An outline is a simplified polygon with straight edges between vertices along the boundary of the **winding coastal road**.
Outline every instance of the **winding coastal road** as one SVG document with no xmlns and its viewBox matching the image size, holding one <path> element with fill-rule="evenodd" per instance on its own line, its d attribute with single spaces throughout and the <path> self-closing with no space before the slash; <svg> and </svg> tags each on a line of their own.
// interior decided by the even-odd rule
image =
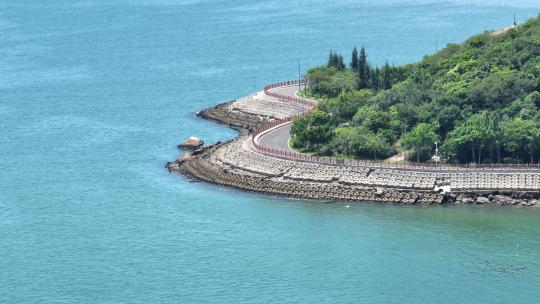
<svg viewBox="0 0 540 304">
<path fill-rule="evenodd" d="M 252 97 L 236 101 L 242 105 L 221 104 L 205 111 L 209 118 L 234 126 L 242 126 L 247 130 L 256 130 L 249 134 L 240 134 L 239 139 L 207 147 L 196 155 L 190 154 L 168 164 L 168 168 L 200 180 L 246 190 L 306 199 L 328 200 L 375 201 L 409 204 L 442 204 L 452 202 L 458 203 L 533 206 L 540 207 L 540 165 L 509 165 L 459 166 L 445 165 L 433 166 L 422 164 L 387 164 L 379 162 L 347 160 L 340 161 L 327 157 L 316 157 L 290 151 L 288 144 L 291 126 L 289 122 L 300 114 L 310 110 L 316 103 L 296 97 L 297 88 L 287 82 L 269 85 Z M 284 102 L 276 105 L 275 98 Z M 258 99 L 260 103 L 251 102 Z"/>
<path fill-rule="evenodd" d="M 296 96 L 296 94 L 298 91 L 298 86 L 296 85 L 294 86 L 287 86 L 275 88 L 270 91 L 272 91 L 280 94 L 287 95 L 292 97 Z M 302 86 L 303 88 L 303 85 Z"/>
<path fill-rule="evenodd" d="M 289 123 L 282 126 L 276 128 L 263 135 L 259 139 L 259 144 L 268 147 L 279 150 L 285 151 L 289 151 L 291 150 L 288 144 L 290 137 L 290 132 L 292 124 L 293 123 Z"/>
<path fill-rule="evenodd" d="M 292 123 L 287 123 L 272 130 L 264 134 L 259 137 L 259 143 L 262 145 L 273 149 L 285 151 L 292 151 L 288 144 L 290 137 L 290 132 Z M 272 90 L 277 93 L 289 96 L 294 97 L 298 91 L 298 86 L 289 86 L 285 87 L 279 87 Z"/>
<path fill-rule="evenodd" d="M 291 127 L 292 127 L 292 122 L 285 123 L 272 129 L 261 135 L 258 139 L 258 143 L 263 146 L 269 148 L 276 150 L 287 151 L 298 153 L 290 148 L 289 143 Z M 270 91 L 283 95 L 297 98 L 298 86 L 283 86 L 274 88 Z M 532 168 L 527 167 L 514 169 L 509 168 L 497 169 L 497 172 L 502 173 L 510 173 L 524 171 L 540 171 L 540 167 L 530 167 Z M 437 171 L 437 168 L 423 168 L 413 168 L 408 170 L 427 171 Z M 473 168 L 468 168 L 468 172 L 476 172 L 478 173 L 485 172 L 485 168 Z M 450 170 L 447 172 L 461 172 L 458 170 Z"/>
</svg>

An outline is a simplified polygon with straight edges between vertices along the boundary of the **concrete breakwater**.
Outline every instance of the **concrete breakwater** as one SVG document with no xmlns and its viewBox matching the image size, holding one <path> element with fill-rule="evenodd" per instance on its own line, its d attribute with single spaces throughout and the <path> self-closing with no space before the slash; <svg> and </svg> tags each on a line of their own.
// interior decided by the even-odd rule
<svg viewBox="0 0 540 304">
<path fill-rule="evenodd" d="M 171 169 L 198 180 L 266 194 L 326 201 L 369 201 L 413 205 L 425 205 L 451 203 L 461 204 L 482 204 L 532 206 L 540 207 L 540 170 L 530 169 L 518 169 L 512 170 L 507 168 L 466 170 L 435 168 L 420 169 L 390 168 L 371 163 L 364 165 L 341 163 L 320 163 L 288 158 L 261 152 L 251 136 L 255 130 L 287 117 L 300 115 L 312 109 L 307 105 L 276 98 L 264 92 L 260 92 L 249 97 L 219 105 L 200 112 L 199 116 L 225 124 L 238 130 L 241 134 L 236 138 L 226 142 L 204 147 L 196 151 L 188 157 L 180 158 L 167 166 Z"/>
</svg>

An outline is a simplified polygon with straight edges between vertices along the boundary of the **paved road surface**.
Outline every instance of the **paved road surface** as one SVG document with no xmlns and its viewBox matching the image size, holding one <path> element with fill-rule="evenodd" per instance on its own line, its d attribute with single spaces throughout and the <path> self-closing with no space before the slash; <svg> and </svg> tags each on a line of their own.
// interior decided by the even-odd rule
<svg viewBox="0 0 540 304">
<path fill-rule="evenodd" d="M 290 131 L 292 124 L 288 124 L 278 128 L 264 135 L 259 138 L 259 144 L 268 147 L 275 149 L 286 151 L 290 151 L 288 143 L 290 136 Z M 277 93 L 286 95 L 291 96 L 296 96 L 296 92 L 298 92 L 298 86 L 291 86 L 287 87 L 282 87 L 271 90 Z"/>
<path fill-rule="evenodd" d="M 259 144 L 271 148 L 285 151 L 289 151 L 288 141 L 290 137 L 290 132 L 292 124 L 287 124 L 287 125 L 277 128 L 274 130 L 261 136 L 259 139 Z"/>
<path fill-rule="evenodd" d="M 265 146 L 275 149 L 286 151 L 291 151 L 289 148 L 288 143 L 290 136 L 290 131 L 292 124 L 287 124 L 287 125 L 277 128 L 270 132 L 264 135 L 259 138 L 259 143 Z M 285 95 L 295 96 L 295 94 L 298 90 L 298 87 L 282 87 L 275 89 L 275 91 Z M 536 171 L 540 171 L 540 169 L 510 169 L 507 168 L 503 169 L 498 169 L 494 172 L 501 173 L 515 173 L 520 171 L 527 172 Z M 486 170 L 471 168 L 466 171 L 460 170 L 447 170 L 444 172 L 486 172 Z M 433 168 L 429 168 L 421 169 L 408 169 L 413 171 L 438 172 L 438 169 Z"/>
<path fill-rule="evenodd" d="M 280 87 L 272 90 L 272 92 L 275 92 L 281 94 L 292 96 L 296 96 L 296 92 L 298 92 L 298 86 L 289 86 L 287 87 Z M 301 87 L 304 88 L 303 84 Z"/>
</svg>

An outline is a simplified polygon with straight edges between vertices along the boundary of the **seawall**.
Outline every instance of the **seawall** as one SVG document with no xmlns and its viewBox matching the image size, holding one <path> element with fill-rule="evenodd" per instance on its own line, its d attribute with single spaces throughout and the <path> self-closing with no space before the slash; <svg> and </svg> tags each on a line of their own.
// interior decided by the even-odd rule
<svg viewBox="0 0 540 304">
<path fill-rule="evenodd" d="M 218 105 L 212 108 L 201 111 L 198 116 L 224 124 L 239 131 L 239 136 L 231 140 L 208 146 L 195 151 L 189 157 L 179 158 L 174 162 L 168 164 L 168 168 L 194 179 L 247 191 L 251 191 L 265 194 L 324 201 L 369 201 L 408 205 L 463 204 L 524 206 L 540 206 L 540 171 L 533 168 L 479 168 L 468 170 L 460 168 L 390 168 L 374 163 L 346 163 L 334 161 L 315 162 L 311 159 L 302 159 L 290 158 L 290 154 L 276 155 L 262 151 L 253 140 L 252 135 L 262 128 L 274 124 L 291 116 L 300 115 L 310 110 L 309 105 L 290 102 L 260 92 L 247 98 Z"/>
</svg>

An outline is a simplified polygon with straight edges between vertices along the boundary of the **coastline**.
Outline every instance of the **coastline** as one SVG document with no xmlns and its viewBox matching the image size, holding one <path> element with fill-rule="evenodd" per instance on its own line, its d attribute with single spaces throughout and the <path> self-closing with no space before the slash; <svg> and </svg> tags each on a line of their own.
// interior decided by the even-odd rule
<svg viewBox="0 0 540 304">
<path fill-rule="evenodd" d="M 277 105 L 286 112 L 296 113 L 298 106 L 260 92 L 247 98 L 220 104 L 197 113 L 198 117 L 220 123 L 238 131 L 239 135 L 232 139 L 205 146 L 167 164 L 168 169 L 179 173 L 189 178 L 241 190 L 276 196 L 322 201 L 376 202 L 390 204 L 427 206 L 432 205 L 463 204 L 540 207 L 540 192 L 535 188 L 519 189 L 508 189 L 486 188 L 482 189 L 442 191 L 444 185 L 451 183 L 452 179 L 447 177 L 451 174 L 460 175 L 452 171 L 414 170 L 354 166 L 340 163 L 326 164 L 316 164 L 306 161 L 262 153 L 254 148 L 251 135 L 255 134 L 263 126 L 279 120 L 279 115 L 271 111 Z M 468 172 L 476 177 L 484 178 L 498 176 L 528 179 L 540 177 L 540 171 L 526 172 L 517 170 L 511 171 L 483 173 Z M 390 182 L 369 179 L 384 177 L 389 173 L 403 179 L 395 181 L 395 186 Z M 418 181 L 418 175 L 429 175 L 436 183 L 424 184 L 426 179 Z M 358 183 L 358 176 L 362 177 L 369 182 Z M 408 178 L 412 182 L 406 184 Z"/>
</svg>

